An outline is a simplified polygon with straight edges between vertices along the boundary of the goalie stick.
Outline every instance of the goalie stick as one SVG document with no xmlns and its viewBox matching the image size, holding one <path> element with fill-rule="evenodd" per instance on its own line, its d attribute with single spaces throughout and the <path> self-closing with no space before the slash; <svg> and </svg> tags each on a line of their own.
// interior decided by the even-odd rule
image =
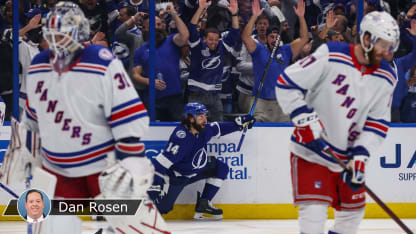
<svg viewBox="0 0 416 234">
<path fill-rule="evenodd" d="M 12 196 L 17 199 L 20 197 L 8 187 L 2 183 L 0 181 L 0 187 L 7 192 Z"/>
<path fill-rule="evenodd" d="M 252 116 L 257 102 L 263 87 L 265 80 L 267 76 L 268 71 L 272 61 L 275 53 L 279 47 L 280 41 L 280 35 L 278 35 L 271 53 L 267 63 L 265 71 L 264 71 L 262 79 L 257 90 L 257 92 L 253 103 L 249 114 Z M 243 132 L 240 139 L 237 149 L 237 152 L 241 151 L 240 150 L 247 131 L 247 127 L 244 127 Z"/>
<path fill-rule="evenodd" d="M 393 220 L 408 234 L 413 234 L 409 227 L 408 228 L 394 212 L 378 197 L 364 182 L 362 185 L 368 194 Z M 332 151 L 328 145 L 323 151 L 329 155 L 330 155 L 333 160 L 345 170 L 348 170 L 344 162 L 337 157 L 335 155 Z"/>
<path fill-rule="evenodd" d="M 29 189 L 30 187 L 30 181 L 32 178 L 32 173 L 31 175 L 32 169 L 31 164 L 27 164 L 25 168 L 26 181 L 25 182 L 26 189 Z M 32 223 L 30 223 L 28 222 L 27 230 L 27 234 L 30 234 L 34 233 L 32 231 Z"/>
</svg>

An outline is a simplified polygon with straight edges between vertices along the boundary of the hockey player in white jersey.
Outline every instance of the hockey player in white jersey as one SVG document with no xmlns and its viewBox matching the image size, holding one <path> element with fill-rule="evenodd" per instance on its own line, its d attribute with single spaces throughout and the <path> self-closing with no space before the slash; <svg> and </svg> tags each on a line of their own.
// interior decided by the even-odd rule
<svg viewBox="0 0 416 234">
<path fill-rule="evenodd" d="M 383 58 L 398 48 L 399 40 L 399 28 L 395 20 L 386 12 L 372 12 L 365 16 L 360 25 L 360 44 L 352 45 L 341 43 L 328 43 L 323 45 L 313 54 L 289 67 L 278 77 L 276 91 L 278 101 L 284 112 L 289 114 L 295 126 L 290 145 L 293 193 L 295 205 L 299 206 L 299 223 L 301 233 L 324 233 L 328 206 L 335 208 L 335 223 L 328 233 L 356 233 L 364 214 L 365 202 L 365 191 L 362 185 L 365 181 L 365 167 L 368 160 L 386 136 L 390 119 L 390 108 L 393 91 L 397 80 L 395 72 Z M 321 151 L 328 146 L 344 161 L 351 172 L 343 171 L 330 156 Z"/>
<path fill-rule="evenodd" d="M 46 24 L 43 28 L 43 35 L 51 48 L 36 55 L 29 68 L 27 79 L 27 94 L 26 109 L 22 124 L 33 130 L 39 131 L 42 150 L 42 168 L 57 178 L 55 197 L 64 198 L 81 198 L 144 199 L 144 206 L 133 216 L 105 216 L 114 229 L 121 233 L 169 233 L 163 219 L 148 197 L 146 191 L 152 182 L 154 169 L 150 161 L 144 155 L 145 146 L 140 141 L 148 129 L 149 119 L 146 110 L 121 62 L 106 48 L 95 45 L 85 45 L 81 42 L 89 39 L 89 23 L 78 5 L 70 2 L 59 2 L 47 16 Z M 47 233 L 80 233 L 80 227 L 75 227 L 80 223 L 75 215 L 63 221 L 57 216 L 51 216 L 39 227 L 34 227 L 34 232 Z"/>
</svg>

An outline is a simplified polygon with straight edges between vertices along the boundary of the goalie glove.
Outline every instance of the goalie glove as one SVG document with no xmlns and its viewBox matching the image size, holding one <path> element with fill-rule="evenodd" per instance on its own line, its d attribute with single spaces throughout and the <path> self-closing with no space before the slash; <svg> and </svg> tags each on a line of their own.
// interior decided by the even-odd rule
<svg viewBox="0 0 416 234">
<path fill-rule="evenodd" d="M 143 197 L 147 197 L 146 191 L 152 184 L 154 172 L 154 168 L 150 160 L 145 157 L 128 157 L 108 168 L 101 173 L 99 177 L 99 185 L 102 198 L 122 198 Z"/>
<path fill-rule="evenodd" d="M 256 121 L 256 120 L 252 115 L 246 114 L 248 115 L 244 115 L 236 117 L 234 121 L 235 123 L 240 129 L 241 130 L 245 128 L 251 129 Z"/>
</svg>

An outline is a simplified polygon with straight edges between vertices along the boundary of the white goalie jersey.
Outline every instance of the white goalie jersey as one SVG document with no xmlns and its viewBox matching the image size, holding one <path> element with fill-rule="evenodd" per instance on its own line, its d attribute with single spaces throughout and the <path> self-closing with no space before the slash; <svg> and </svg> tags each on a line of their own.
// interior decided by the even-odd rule
<svg viewBox="0 0 416 234">
<path fill-rule="evenodd" d="M 109 155 L 113 154 L 117 140 L 128 137 L 142 138 L 148 128 L 149 120 L 147 112 L 121 62 L 113 56 L 108 49 L 94 45 L 90 45 L 83 50 L 78 60 L 71 65 L 68 71 L 60 74 L 53 69 L 50 60 L 48 50 L 41 52 L 34 58 L 28 71 L 27 82 L 27 95 L 26 110 L 23 121 L 33 129 L 39 129 L 42 146 L 43 166 L 54 172 L 67 177 L 78 177 L 97 173 L 108 167 L 106 159 Z"/>
<path fill-rule="evenodd" d="M 390 120 L 390 110 L 393 91 L 397 80 L 396 74 L 384 59 L 378 66 L 366 66 L 359 64 L 354 54 L 353 45 L 342 43 L 327 43 L 318 48 L 316 52 L 286 68 L 277 80 L 276 93 L 279 104 L 285 113 L 295 116 L 304 108 L 314 108 L 325 129 L 322 137 L 335 152 L 340 159 L 346 160 L 348 149 L 357 146 L 363 146 L 372 155 L 386 136 Z M 314 152 L 305 145 L 296 142 L 292 135 L 290 151 L 308 161 L 326 166 L 333 171 L 339 171 L 343 170 L 329 156 L 321 152 Z"/>
</svg>

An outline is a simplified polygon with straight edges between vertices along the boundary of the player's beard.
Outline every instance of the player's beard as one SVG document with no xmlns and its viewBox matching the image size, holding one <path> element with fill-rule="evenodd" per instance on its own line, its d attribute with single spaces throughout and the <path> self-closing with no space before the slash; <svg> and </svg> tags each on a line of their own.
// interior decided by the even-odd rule
<svg viewBox="0 0 416 234">
<path fill-rule="evenodd" d="M 376 65 L 380 64 L 383 58 L 383 54 L 381 53 L 378 54 L 376 53 L 374 47 L 373 50 L 370 51 L 369 56 L 369 64 L 372 65 Z M 381 58 L 376 58 L 379 56 Z"/>
<path fill-rule="evenodd" d="M 201 125 L 203 124 L 198 124 L 195 122 L 193 122 L 192 125 L 192 127 L 198 131 L 199 132 L 204 132 L 206 130 L 205 125 L 206 124 Z"/>
</svg>

